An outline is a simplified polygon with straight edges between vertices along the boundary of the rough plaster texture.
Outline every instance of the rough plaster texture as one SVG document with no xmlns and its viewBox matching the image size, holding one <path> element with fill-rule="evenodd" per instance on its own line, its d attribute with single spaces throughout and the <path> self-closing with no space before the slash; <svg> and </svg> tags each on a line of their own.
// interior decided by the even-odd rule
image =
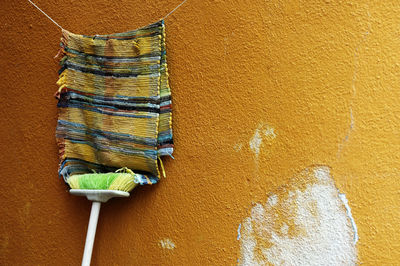
<svg viewBox="0 0 400 266">
<path fill-rule="evenodd" d="M 282 0 L 210 1 L 190 0 L 166 20 L 168 60 L 174 107 L 175 160 L 165 160 L 167 178 L 155 186 L 136 188 L 129 199 L 113 199 L 102 207 L 93 256 L 93 265 L 234 265 L 240 256 L 240 241 L 236 241 L 238 225 L 243 218 L 249 216 L 252 202 L 265 202 L 267 193 L 287 183 L 290 178 L 309 165 L 322 164 L 329 166 L 338 189 L 346 195 L 358 230 L 358 260 L 365 265 L 397 264 L 400 259 L 400 203 L 399 199 L 400 123 L 400 6 L 397 0 L 377 1 Z M 58 50 L 60 30 L 25 1 L 0 1 L 0 113 L 1 185 L 0 192 L 0 262 L 6 265 L 80 265 L 90 205 L 85 199 L 69 195 L 61 179 L 57 178 L 57 153 L 54 135 L 57 111 L 53 95 L 56 90 L 57 66 L 53 59 Z M 36 0 L 38 4 L 67 29 L 75 33 L 96 34 L 126 31 L 155 21 L 176 6 L 181 0 L 106 1 Z M 276 138 L 271 142 L 261 141 L 257 161 L 249 143 L 259 125 L 268 122 L 275 130 Z M 163 249 L 159 244 L 161 239 L 172 239 L 176 249 Z"/>
</svg>

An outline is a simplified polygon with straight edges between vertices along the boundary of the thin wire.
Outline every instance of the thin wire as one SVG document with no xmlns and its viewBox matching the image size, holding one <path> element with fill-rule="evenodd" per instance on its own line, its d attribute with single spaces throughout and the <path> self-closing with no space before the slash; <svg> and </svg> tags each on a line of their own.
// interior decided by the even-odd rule
<svg viewBox="0 0 400 266">
<path fill-rule="evenodd" d="M 28 0 L 29 2 L 41 12 L 56 25 L 61 29 L 63 30 L 63 28 L 55 21 L 42 10 L 34 3 L 30 0 Z"/>
<path fill-rule="evenodd" d="M 184 4 L 187 0 L 184 0 L 170 12 L 160 20 L 165 20 L 168 16 L 175 12 L 178 8 Z"/>
<path fill-rule="evenodd" d="M 28 0 L 31 4 L 47 17 L 50 20 L 61 29 L 64 30 L 63 27 L 62 27 L 48 15 L 34 3 L 30 0 Z M 160 20 L 164 20 L 173 13 L 188 0 L 184 0 L 170 12 L 167 15 L 160 19 Z"/>
</svg>

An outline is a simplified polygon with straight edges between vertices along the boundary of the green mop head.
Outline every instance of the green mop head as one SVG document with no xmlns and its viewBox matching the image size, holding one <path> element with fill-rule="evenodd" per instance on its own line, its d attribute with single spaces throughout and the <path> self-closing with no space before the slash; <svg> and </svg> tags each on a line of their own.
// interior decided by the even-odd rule
<svg viewBox="0 0 400 266">
<path fill-rule="evenodd" d="M 135 181 L 135 175 L 131 170 L 121 169 L 126 171 L 124 172 L 119 172 L 120 170 L 114 173 L 93 173 L 87 174 L 73 175 L 68 178 L 67 182 L 72 189 L 80 189 L 103 190 L 118 190 L 128 192 L 132 190 L 137 184 Z"/>
</svg>

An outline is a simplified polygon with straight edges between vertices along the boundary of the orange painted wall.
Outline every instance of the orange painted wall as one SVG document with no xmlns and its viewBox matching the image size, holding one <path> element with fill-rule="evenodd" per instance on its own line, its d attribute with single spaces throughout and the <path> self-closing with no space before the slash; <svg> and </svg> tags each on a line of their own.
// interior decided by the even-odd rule
<svg viewBox="0 0 400 266">
<path fill-rule="evenodd" d="M 174 107 L 175 160 L 165 159 L 167 178 L 155 186 L 135 188 L 129 199 L 114 199 L 102 206 L 93 257 L 93 265 L 234 265 L 240 256 L 237 227 L 254 202 L 265 202 L 267 193 L 287 183 L 292 176 L 310 165 L 321 164 L 328 165 L 338 188 L 347 195 L 357 227 L 360 239 L 357 245 L 359 261 L 366 265 L 397 264 L 400 259 L 400 103 L 400 5 L 397 0 L 383 1 L 296 1 L 205 1 L 190 0 L 166 20 L 168 60 Z M 57 152 L 54 134 L 57 116 L 55 93 L 58 67 L 53 59 L 59 48 L 60 30 L 27 2 L 6 0 L 0 2 L 0 59 L 1 187 L 0 260 L 2 265 L 78 265 L 81 259 L 90 207 L 86 199 L 69 195 L 65 185 L 57 176 Z M 106 1 L 36 0 L 37 4 L 69 31 L 85 34 L 102 34 L 125 31 L 154 22 L 177 5 L 179 0 Z M 258 127 L 264 124 L 272 126 L 277 137 L 272 142 L 262 142 L 258 158 L 252 151 L 249 143 Z M 161 239 L 170 239 L 175 245 L 174 249 L 162 248 Z"/>
</svg>

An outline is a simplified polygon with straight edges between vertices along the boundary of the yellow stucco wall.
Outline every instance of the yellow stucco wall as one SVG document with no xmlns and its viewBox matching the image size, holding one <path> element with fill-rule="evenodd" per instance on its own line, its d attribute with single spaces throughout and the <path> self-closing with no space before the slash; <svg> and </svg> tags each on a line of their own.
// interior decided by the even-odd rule
<svg viewBox="0 0 400 266">
<path fill-rule="evenodd" d="M 267 202 L 269 193 L 279 191 L 289 183 L 301 186 L 301 173 L 304 169 L 321 165 L 327 166 L 338 190 L 346 195 L 358 232 L 359 240 L 357 244 L 358 262 L 367 265 L 397 265 L 400 259 L 400 103 L 400 4 L 397 0 L 377 1 L 260 1 L 205 1 L 190 0 L 166 20 L 168 61 L 173 98 L 174 131 L 176 147 L 175 160 L 165 159 L 167 178 L 155 186 L 136 188 L 129 200 L 115 199 L 102 206 L 93 256 L 93 265 L 235 265 L 243 256 L 237 233 L 239 224 L 249 215 L 254 204 Z M 90 205 L 85 199 L 69 195 L 62 181 L 57 178 L 57 154 L 54 136 L 57 112 L 55 94 L 58 67 L 52 59 L 58 50 L 60 30 L 25 1 L 1 1 L 0 6 L 0 61 L 2 82 L 0 90 L 1 156 L 0 260 L 2 265 L 78 265 L 82 254 Z M 79 1 L 37 0 L 37 4 L 65 28 L 75 33 L 100 34 L 125 31 L 154 22 L 175 7 L 180 1 L 118 1 L 112 4 L 107 0 Z"/>
</svg>

